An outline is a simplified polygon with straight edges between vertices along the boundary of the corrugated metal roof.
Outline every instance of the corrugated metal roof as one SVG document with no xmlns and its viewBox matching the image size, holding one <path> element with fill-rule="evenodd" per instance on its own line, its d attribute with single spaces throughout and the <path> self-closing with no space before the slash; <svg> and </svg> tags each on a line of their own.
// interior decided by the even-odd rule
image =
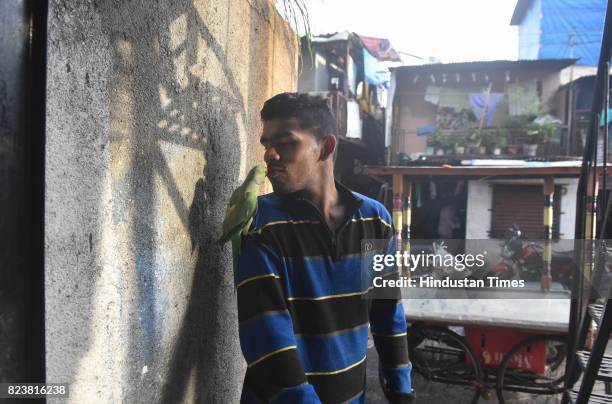
<svg viewBox="0 0 612 404">
<path fill-rule="evenodd" d="M 365 47 L 374 57 L 380 61 L 402 61 L 395 49 L 391 46 L 390 41 L 386 38 L 382 38 L 363 36 L 356 33 L 345 30 L 340 32 L 317 35 L 311 38 L 313 43 L 323 43 L 352 40 L 354 44 L 357 43 L 361 46 Z"/>
<path fill-rule="evenodd" d="M 382 38 L 365 36 L 357 34 L 360 39 L 369 52 L 373 55 L 380 61 L 393 61 L 402 62 L 401 58 L 400 58 L 395 49 L 391 46 L 390 41 L 386 38 Z"/>
<path fill-rule="evenodd" d="M 351 34 L 350 32 L 345 30 L 345 31 L 326 34 L 317 35 L 312 37 L 311 39 L 313 43 L 319 43 L 339 41 L 346 41 L 350 38 Z"/>
<path fill-rule="evenodd" d="M 519 60 L 515 61 L 507 60 L 485 61 L 462 62 L 456 63 L 440 63 L 419 65 L 403 66 L 396 67 L 391 69 L 400 72 L 453 72 L 467 70 L 488 70 L 529 69 L 556 69 L 560 70 L 576 63 L 576 59 L 540 59 L 538 60 Z"/>
</svg>

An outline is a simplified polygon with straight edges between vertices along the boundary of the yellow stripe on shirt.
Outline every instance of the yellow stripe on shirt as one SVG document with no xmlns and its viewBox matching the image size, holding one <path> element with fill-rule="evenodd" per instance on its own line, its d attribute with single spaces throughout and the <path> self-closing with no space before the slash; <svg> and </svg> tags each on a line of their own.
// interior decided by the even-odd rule
<svg viewBox="0 0 612 404">
<path fill-rule="evenodd" d="M 366 360 L 367 356 L 364 356 L 362 359 L 357 362 L 342 369 L 334 371 L 326 372 L 305 372 L 306 376 L 316 376 L 333 375 L 348 371 L 349 370 L 361 364 Z"/>
<path fill-rule="evenodd" d="M 246 279 L 237 284 L 236 288 L 238 289 L 239 288 L 245 284 L 252 281 L 259 279 L 265 278 L 272 277 L 276 279 L 280 279 L 281 278 L 277 275 L 275 274 L 267 274 L 263 275 L 259 275 L 249 278 Z"/>
<path fill-rule="evenodd" d="M 338 298 L 349 297 L 363 295 L 367 294 L 374 287 L 371 287 L 367 289 L 368 290 L 358 292 L 341 294 L 335 295 L 331 295 L 315 297 L 287 297 L 287 300 L 291 301 L 300 300 L 305 300 L 314 301 L 331 299 Z"/>
<path fill-rule="evenodd" d="M 264 355 L 261 357 L 250 363 L 247 367 L 251 367 L 272 356 L 279 353 L 293 349 L 297 349 L 297 346 L 293 345 L 292 345 L 274 351 Z"/>
<path fill-rule="evenodd" d="M 406 336 L 407 334 L 407 332 L 402 332 L 404 333 L 392 334 L 384 334 L 372 333 L 373 336 L 378 337 L 399 337 Z"/>
</svg>

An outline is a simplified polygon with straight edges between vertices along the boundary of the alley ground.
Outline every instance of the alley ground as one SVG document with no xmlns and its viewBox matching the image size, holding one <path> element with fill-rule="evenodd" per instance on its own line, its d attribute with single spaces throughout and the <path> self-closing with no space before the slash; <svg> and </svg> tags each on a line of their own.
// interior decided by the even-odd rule
<svg viewBox="0 0 612 404">
<path fill-rule="evenodd" d="M 431 383 L 423 379 L 417 372 L 413 372 L 413 384 L 416 394 L 415 404 L 470 404 L 472 395 L 470 391 L 458 386 L 435 383 Z M 370 346 L 368 354 L 367 369 L 367 386 L 366 403 L 371 404 L 386 404 L 387 400 L 385 399 L 378 380 L 378 356 L 374 347 Z M 560 397 L 542 396 L 535 404 L 555 404 L 560 403 Z M 494 391 L 491 391 L 491 398 L 488 400 L 481 398 L 478 404 L 499 404 Z M 535 403 L 530 398 L 527 402 L 524 398 L 517 397 L 511 401 L 507 400 L 507 404 L 530 404 Z M 594 392 L 602 393 L 606 390 L 602 382 L 597 382 L 594 388 Z M 607 355 L 612 355 L 612 344 L 609 343 L 606 352 Z"/>
</svg>

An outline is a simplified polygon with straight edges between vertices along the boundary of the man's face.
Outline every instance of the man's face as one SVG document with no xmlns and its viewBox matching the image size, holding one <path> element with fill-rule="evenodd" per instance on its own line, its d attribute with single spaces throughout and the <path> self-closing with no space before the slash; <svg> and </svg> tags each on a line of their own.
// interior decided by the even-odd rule
<svg viewBox="0 0 612 404">
<path fill-rule="evenodd" d="M 289 118 L 287 119 L 276 119 L 263 122 L 263 131 L 260 141 L 265 148 L 264 159 L 268 168 L 268 177 L 273 187 L 275 193 L 286 194 L 302 190 L 312 183 L 318 172 L 318 165 L 322 164 L 321 157 L 322 142 L 318 142 L 311 131 L 301 129 L 297 118 Z"/>
</svg>

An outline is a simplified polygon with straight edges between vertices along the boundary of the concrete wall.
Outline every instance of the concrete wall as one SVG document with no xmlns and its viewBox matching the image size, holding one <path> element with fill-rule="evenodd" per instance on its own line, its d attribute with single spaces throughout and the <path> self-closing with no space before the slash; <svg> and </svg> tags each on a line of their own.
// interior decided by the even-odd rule
<svg viewBox="0 0 612 404">
<path fill-rule="evenodd" d="M 493 197 L 493 189 L 489 183 L 485 181 L 470 180 L 468 183 L 468 188 L 466 216 L 466 239 L 489 239 L 489 233 L 491 229 L 491 221 L 492 219 L 491 212 Z"/>
<path fill-rule="evenodd" d="M 578 179 L 564 179 L 555 181 L 562 184 L 562 195 L 555 195 L 555 197 L 560 198 L 561 204 L 560 211 L 561 209 L 560 224 L 559 222 L 560 230 L 560 238 L 565 239 L 573 239 L 575 235 L 576 205 L 578 183 Z"/>
<path fill-rule="evenodd" d="M 261 160 L 259 111 L 264 100 L 278 92 L 296 89 L 295 37 L 267 0 L 186 1 L 50 0 L 48 46 L 48 95 L 46 163 L 46 261 L 47 381 L 71 383 L 71 403 L 120 402 L 161 403 L 175 402 L 228 403 L 238 402 L 244 369 L 239 348 L 230 248 L 215 245 L 229 194 L 252 165 Z"/>
</svg>

